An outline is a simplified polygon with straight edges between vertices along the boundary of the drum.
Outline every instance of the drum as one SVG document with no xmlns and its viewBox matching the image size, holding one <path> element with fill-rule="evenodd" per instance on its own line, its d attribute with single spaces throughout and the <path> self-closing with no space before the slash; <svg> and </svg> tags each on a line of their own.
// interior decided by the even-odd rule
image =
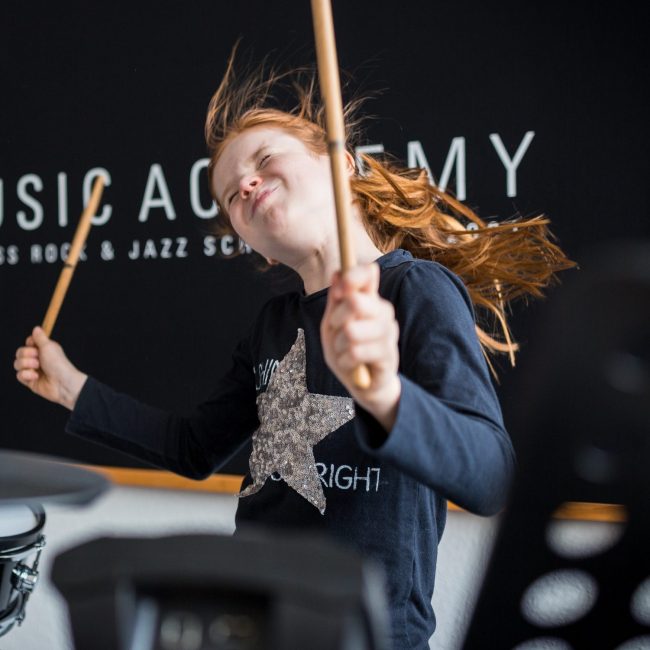
<svg viewBox="0 0 650 650">
<path fill-rule="evenodd" d="M 6 634 L 16 623 L 21 624 L 25 617 L 26 603 L 38 580 L 38 567 L 41 551 L 45 544 L 45 538 L 42 532 L 45 522 L 45 511 L 39 506 L 15 505 L 0 505 L 0 636 Z"/>
</svg>

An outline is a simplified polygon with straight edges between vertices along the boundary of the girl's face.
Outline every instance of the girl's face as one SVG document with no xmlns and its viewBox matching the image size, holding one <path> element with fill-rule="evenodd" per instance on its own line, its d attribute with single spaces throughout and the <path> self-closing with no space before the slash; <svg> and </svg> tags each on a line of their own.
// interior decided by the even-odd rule
<svg viewBox="0 0 650 650">
<path fill-rule="evenodd" d="M 299 138 L 280 128 L 259 126 L 242 132 L 227 143 L 215 165 L 212 179 L 216 196 L 229 215 L 232 226 L 239 236 L 255 250 L 267 258 L 276 260 L 292 266 L 336 236 L 335 211 L 329 157 L 312 152 Z"/>
</svg>

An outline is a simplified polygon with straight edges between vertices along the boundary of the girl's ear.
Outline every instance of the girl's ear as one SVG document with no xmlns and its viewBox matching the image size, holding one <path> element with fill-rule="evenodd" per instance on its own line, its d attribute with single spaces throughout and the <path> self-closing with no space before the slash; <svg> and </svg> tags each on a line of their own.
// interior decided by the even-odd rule
<svg viewBox="0 0 650 650">
<path fill-rule="evenodd" d="M 271 258 L 265 257 L 266 262 L 270 265 L 268 266 L 274 266 L 279 264 L 280 263 L 276 260 Z"/>
<path fill-rule="evenodd" d="M 356 172 L 356 165 L 354 156 L 350 152 L 346 150 L 345 155 L 347 166 L 348 176 L 353 177 Z"/>
</svg>

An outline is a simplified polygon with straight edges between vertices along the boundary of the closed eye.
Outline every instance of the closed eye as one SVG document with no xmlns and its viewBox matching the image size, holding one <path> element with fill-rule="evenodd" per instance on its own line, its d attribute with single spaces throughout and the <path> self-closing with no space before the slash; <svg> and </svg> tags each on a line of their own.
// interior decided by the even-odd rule
<svg viewBox="0 0 650 650">
<path fill-rule="evenodd" d="M 271 154 L 264 154 L 259 160 L 258 164 L 258 168 L 259 168 L 263 167 L 268 159 L 270 158 Z M 229 206 L 235 197 L 239 194 L 239 190 L 238 190 L 234 192 L 227 198 L 227 200 L 226 204 Z"/>
</svg>

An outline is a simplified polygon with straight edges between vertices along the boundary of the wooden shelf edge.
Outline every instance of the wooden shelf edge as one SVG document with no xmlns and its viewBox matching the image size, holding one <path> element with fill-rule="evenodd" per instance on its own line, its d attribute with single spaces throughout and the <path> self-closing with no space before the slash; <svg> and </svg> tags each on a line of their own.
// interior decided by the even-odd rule
<svg viewBox="0 0 650 650">
<path fill-rule="evenodd" d="M 184 490 L 219 493 L 235 495 L 240 491 L 243 476 L 238 475 L 216 474 L 202 481 L 197 481 L 185 478 L 164 470 L 123 468 L 92 465 L 78 465 L 83 468 L 102 474 L 112 482 L 119 485 L 165 489 Z M 626 512 L 623 506 L 615 504 L 576 502 L 567 502 L 555 512 L 554 516 L 559 519 L 619 523 L 626 521 Z M 449 501 L 449 509 L 453 511 L 463 511 L 457 506 Z"/>
<path fill-rule="evenodd" d="M 233 494 L 237 494 L 240 490 L 243 476 L 238 475 L 216 474 L 204 480 L 192 480 L 164 470 L 123 468 L 92 465 L 78 465 L 78 466 L 101 474 L 117 485 L 155 488 Z"/>
</svg>

